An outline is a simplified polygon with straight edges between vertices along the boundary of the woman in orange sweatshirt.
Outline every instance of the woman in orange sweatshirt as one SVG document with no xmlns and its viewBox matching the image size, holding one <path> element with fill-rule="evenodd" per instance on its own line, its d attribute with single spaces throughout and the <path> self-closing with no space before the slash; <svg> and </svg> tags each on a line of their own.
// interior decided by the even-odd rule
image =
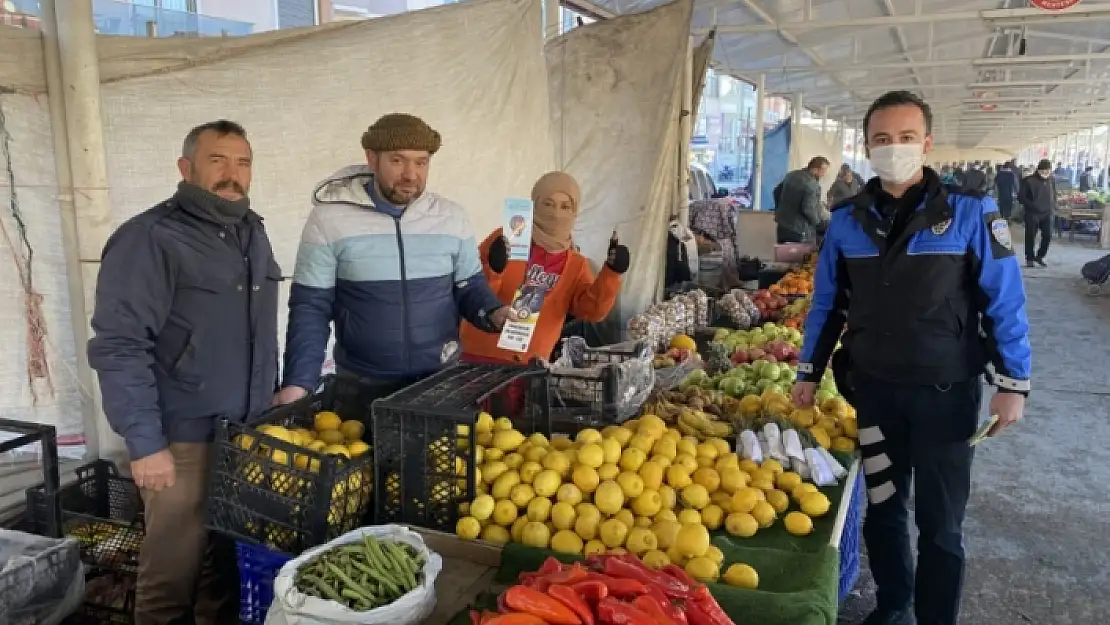
<svg viewBox="0 0 1110 625">
<path fill-rule="evenodd" d="M 580 206 L 580 189 L 573 177 L 563 172 L 550 172 L 541 177 L 533 187 L 531 197 L 534 205 L 532 237 L 528 261 L 508 260 L 508 247 L 501 227 L 494 231 L 479 247 L 485 276 L 491 288 L 501 301 L 516 311 L 531 311 L 535 326 L 530 341 L 521 349 L 503 349 L 498 347 L 499 335 L 483 332 L 464 320 L 461 328 L 462 360 L 474 363 L 526 364 L 534 357 L 549 359 L 560 337 L 567 314 L 588 321 L 600 321 L 606 317 L 614 304 L 621 285 L 621 275 L 627 271 L 631 260 L 628 248 L 618 244 L 615 237 L 611 240 L 606 263 L 595 278 L 586 258 L 576 251 L 571 237 Z"/>
</svg>

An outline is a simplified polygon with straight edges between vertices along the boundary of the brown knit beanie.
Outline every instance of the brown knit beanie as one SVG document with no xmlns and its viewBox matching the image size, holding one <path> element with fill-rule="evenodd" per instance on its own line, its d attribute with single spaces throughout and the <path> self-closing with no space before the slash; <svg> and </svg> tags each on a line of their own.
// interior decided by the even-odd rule
<svg viewBox="0 0 1110 625">
<path fill-rule="evenodd" d="M 381 117 L 362 135 L 361 142 L 363 149 L 379 152 L 405 150 L 422 150 L 434 155 L 441 146 L 441 136 L 421 119 L 413 115 L 402 113 L 391 113 Z"/>
</svg>

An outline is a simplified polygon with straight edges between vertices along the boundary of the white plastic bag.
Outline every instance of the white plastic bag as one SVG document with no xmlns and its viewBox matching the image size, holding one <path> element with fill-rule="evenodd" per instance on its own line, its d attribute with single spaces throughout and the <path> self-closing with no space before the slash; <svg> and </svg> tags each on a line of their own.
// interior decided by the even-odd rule
<svg viewBox="0 0 1110 625">
<path fill-rule="evenodd" d="M 359 528 L 341 536 L 324 545 L 308 550 L 282 567 L 274 581 L 274 598 L 265 621 L 265 625 L 332 625 L 349 624 L 372 625 L 416 625 L 431 615 L 436 605 L 435 580 L 442 568 L 442 558 L 426 547 L 420 535 L 402 526 L 386 525 Z M 380 540 L 406 543 L 424 556 L 423 579 L 421 585 L 388 605 L 365 612 L 355 612 L 335 602 L 306 595 L 296 589 L 294 581 L 296 571 L 322 553 L 338 545 L 361 542 L 366 534 Z"/>
<path fill-rule="evenodd" d="M 56 539 L 0 528 L 0 624 L 13 623 L 34 623 L 38 625 L 56 625 L 79 607 L 84 597 L 84 568 L 81 563 L 79 543 L 73 538 Z"/>
</svg>

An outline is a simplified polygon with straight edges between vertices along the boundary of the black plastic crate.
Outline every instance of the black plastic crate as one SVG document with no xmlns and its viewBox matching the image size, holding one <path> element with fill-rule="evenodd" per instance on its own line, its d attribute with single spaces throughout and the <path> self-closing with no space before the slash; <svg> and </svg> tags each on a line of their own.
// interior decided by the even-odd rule
<svg viewBox="0 0 1110 625">
<path fill-rule="evenodd" d="M 322 411 L 334 412 L 342 421 L 360 421 L 364 426 L 362 440 L 371 446 L 370 405 L 374 391 L 353 380 L 332 375 L 324 377 L 318 390 L 300 401 L 273 409 L 245 424 L 219 421 L 216 432 L 213 463 L 209 478 L 208 523 L 210 528 L 242 541 L 264 546 L 275 551 L 295 553 L 326 542 L 372 521 L 373 449 L 349 459 L 339 455 L 328 454 L 276 438 L 260 431 L 267 426 L 313 429 L 315 416 Z"/>
<path fill-rule="evenodd" d="M 41 445 L 41 459 L 43 470 L 43 482 L 39 489 L 48 497 L 56 497 L 60 487 L 56 430 L 53 426 L 7 419 L 0 419 L 0 432 L 17 435 L 15 437 L 0 443 L 0 454 L 12 452 L 37 443 Z M 41 522 L 46 523 L 50 532 L 37 531 L 35 527 L 29 527 L 29 532 L 52 537 L 61 537 L 60 530 L 61 520 L 59 511 L 56 506 L 42 513 Z"/>
<path fill-rule="evenodd" d="M 137 577 L 126 573 L 100 570 L 90 572 L 85 578 L 85 603 L 66 622 L 72 625 L 131 625 L 134 621 L 135 600 Z"/>
<path fill-rule="evenodd" d="M 375 453 L 376 519 L 378 523 L 401 523 L 453 533 L 458 517 L 459 504 L 471 501 L 476 495 L 476 467 L 473 461 L 478 440 L 474 426 L 480 412 L 484 411 L 495 417 L 508 417 L 523 435 L 536 433 L 551 434 L 546 372 L 538 367 L 463 364 L 449 368 L 373 404 Z"/>
<path fill-rule="evenodd" d="M 585 427 L 598 427 L 618 423 L 629 415 L 621 415 L 621 406 L 627 404 L 627 397 L 636 392 L 630 386 L 633 382 L 620 365 L 644 356 L 646 346 L 640 342 L 629 346 L 584 347 L 575 351 L 570 357 L 574 364 L 574 369 L 563 368 L 549 373 L 549 412 L 552 422 L 558 431 L 572 431 Z M 652 367 L 649 359 L 642 369 L 645 374 Z M 645 379 L 646 386 L 649 391 L 652 384 Z"/>
<path fill-rule="evenodd" d="M 50 614 L 65 600 L 74 583 L 82 573 L 79 550 L 76 543 L 39 536 L 16 530 L 6 530 L 0 537 L 0 550 L 5 551 L 9 559 L 5 562 L 0 561 L 0 623 L 29 624 L 36 623 Z"/>
</svg>

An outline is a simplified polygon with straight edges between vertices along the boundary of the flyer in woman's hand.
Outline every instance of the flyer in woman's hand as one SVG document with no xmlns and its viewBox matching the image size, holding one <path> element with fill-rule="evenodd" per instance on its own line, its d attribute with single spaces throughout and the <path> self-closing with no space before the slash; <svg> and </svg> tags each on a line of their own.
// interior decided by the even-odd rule
<svg viewBox="0 0 1110 625">
<path fill-rule="evenodd" d="M 528 261 L 532 235 L 533 211 L 533 203 L 530 199 L 512 198 L 506 198 L 504 206 L 504 215 L 503 232 L 508 244 L 508 260 L 515 260 Z"/>
</svg>

